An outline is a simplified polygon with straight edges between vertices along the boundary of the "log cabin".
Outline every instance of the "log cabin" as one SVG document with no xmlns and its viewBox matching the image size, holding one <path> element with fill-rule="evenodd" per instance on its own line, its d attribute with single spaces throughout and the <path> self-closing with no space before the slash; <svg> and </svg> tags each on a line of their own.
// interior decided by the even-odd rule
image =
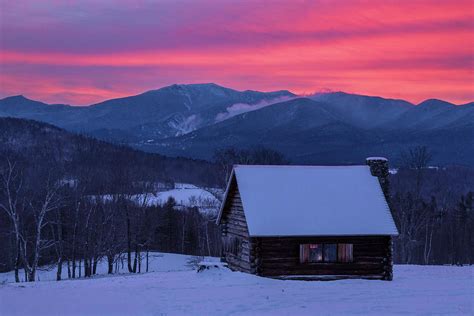
<svg viewBox="0 0 474 316">
<path fill-rule="evenodd" d="M 366 159 L 366 165 L 346 166 L 313 166 L 235 165 L 231 173 L 217 220 L 222 232 L 222 252 L 221 259 L 232 270 L 281 279 L 326 280 L 353 278 L 392 280 L 392 237 L 399 234 L 393 219 L 389 205 L 388 160 L 382 157 L 372 157 Z"/>
</svg>

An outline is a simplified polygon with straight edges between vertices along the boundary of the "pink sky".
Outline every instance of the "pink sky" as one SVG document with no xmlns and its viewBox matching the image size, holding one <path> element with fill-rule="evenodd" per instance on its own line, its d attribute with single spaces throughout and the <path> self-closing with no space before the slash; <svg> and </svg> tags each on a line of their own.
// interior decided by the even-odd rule
<svg viewBox="0 0 474 316">
<path fill-rule="evenodd" d="M 250 89 L 266 91 L 285 89 L 298 93 L 332 90 L 405 99 L 417 103 L 428 98 L 438 98 L 457 103 L 474 101 L 474 1 L 276 1 L 91 1 L 42 1 L 0 0 L 0 97 L 18 94 L 50 103 L 91 104 L 105 99 L 135 94 L 175 83 L 192 83 L 211 82 L 237 89 Z"/>
</svg>

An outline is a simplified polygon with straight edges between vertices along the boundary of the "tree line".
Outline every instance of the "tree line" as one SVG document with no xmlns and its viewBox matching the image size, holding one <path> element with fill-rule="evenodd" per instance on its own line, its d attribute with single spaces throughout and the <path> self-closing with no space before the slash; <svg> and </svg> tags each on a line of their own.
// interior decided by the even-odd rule
<svg viewBox="0 0 474 316">
<path fill-rule="evenodd" d="M 394 238 L 394 259 L 396 263 L 411 264 L 474 264 L 474 169 L 463 166 L 435 167 L 429 165 L 433 154 L 425 147 L 421 146 L 407 150 L 401 154 L 400 168 L 396 174 L 391 176 L 391 207 L 400 235 Z"/>
<path fill-rule="evenodd" d="M 84 163 L 80 169 L 76 169 L 80 164 L 69 165 L 57 156 L 44 156 L 50 159 L 33 161 L 11 151 L 2 153 L 0 161 L 0 250 L 0 271 L 15 271 L 15 280 L 37 281 L 38 266 L 55 265 L 59 281 L 65 268 L 68 278 L 89 277 L 96 274 L 99 262 L 107 262 L 108 273 L 114 273 L 122 263 L 129 273 L 148 272 L 149 254 L 154 251 L 170 252 L 203 256 L 220 256 L 221 246 L 219 227 L 215 224 L 215 213 L 201 213 L 197 207 L 177 205 L 176 201 L 170 199 L 162 205 L 152 205 L 146 202 L 156 190 L 156 184 L 162 179 L 154 179 L 146 173 L 123 167 L 123 163 L 111 161 L 105 168 L 88 168 L 91 164 Z M 474 224 L 473 203 L 474 169 L 457 166 L 441 168 L 429 168 L 429 157 L 417 157 L 429 153 L 417 148 L 400 158 L 406 160 L 396 174 L 391 174 L 391 209 L 400 234 L 394 238 L 394 263 L 427 264 L 472 264 L 474 260 Z M 289 161 L 276 151 L 263 148 L 240 150 L 231 148 L 216 152 L 214 164 L 221 175 L 229 174 L 233 164 L 285 164 Z M 141 199 L 134 198 L 138 192 Z M 217 211 L 219 205 L 213 205 Z M 71 172 L 71 165 L 76 172 Z"/>
<path fill-rule="evenodd" d="M 119 193 L 91 195 L 81 184 L 69 185 L 59 172 L 40 172 L 35 168 L 25 168 L 18 163 L 7 159 L 0 167 L 0 231 L 1 235 L 0 246 L 3 250 L 0 254 L 1 271 L 15 270 L 15 281 L 20 282 L 20 272 L 23 280 L 36 281 L 38 266 L 56 264 L 57 280 L 61 279 L 63 268 L 67 270 L 68 278 L 89 277 L 97 273 L 97 265 L 102 260 L 107 261 L 108 273 L 113 273 L 119 261 L 125 260 L 127 272 L 136 273 L 148 271 L 149 251 L 157 251 L 192 254 L 202 256 L 218 256 L 220 248 L 219 232 L 215 222 L 215 213 L 201 213 L 197 207 L 186 207 L 178 205 L 172 198 L 162 205 L 152 205 L 147 203 L 148 193 L 142 194 L 140 199 L 134 199 L 132 194 L 137 188 L 130 188 Z"/>
</svg>

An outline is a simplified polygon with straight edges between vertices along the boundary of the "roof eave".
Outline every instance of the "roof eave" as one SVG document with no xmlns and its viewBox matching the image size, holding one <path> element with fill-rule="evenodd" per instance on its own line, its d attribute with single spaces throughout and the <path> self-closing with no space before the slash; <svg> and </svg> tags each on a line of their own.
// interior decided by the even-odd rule
<svg viewBox="0 0 474 316">
<path fill-rule="evenodd" d="M 366 234 L 368 233 L 362 234 L 304 234 L 300 235 L 296 234 L 292 235 L 266 235 L 250 234 L 249 237 L 258 238 L 285 238 L 298 237 L 296 238 L 307 237 L 309 238 L 314 237 L 361 237 L 368 236 L 366 237 L 379 236 L 389 236 L 394 237 L 399 235 L 399 232 L 395 233 L 391 232 L 393 233 L 372 233 Z"/>
</svg>

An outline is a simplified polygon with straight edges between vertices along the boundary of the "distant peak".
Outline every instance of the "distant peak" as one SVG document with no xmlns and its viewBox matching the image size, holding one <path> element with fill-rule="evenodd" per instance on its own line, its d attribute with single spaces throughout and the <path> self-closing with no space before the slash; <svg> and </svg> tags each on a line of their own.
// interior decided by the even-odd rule
<svg viewBox="0 0 474 316">
<path fill-rule="evenodd" d="M 16 100 L 30 100 L 28 99 L 23 95 L 15 95 L 13 96 L 12 96 L 4 98 L 5 101 L 5 99 Z"/>
<path fill-rule="evenodd" d="M 283 95 L 295 97 L 303 97 L 305 96 L 300 96 L 293 93 L 288 90 L 278 90 L 265 92 L 261 91 L 254 90 L 248 89 L 247 90 L 243 90 L 242 92 L 247 93 L 262 93 L 278 95 Z"/>
<path fill-rule="evenodd" d="M 314 100 L 326 103 L 336 104 L 340 104 L 345 106 L 349 106 L 364 104 L 370 104 L 374 105 L 385 104 L 389 104 L 394 105 L 408 109 L 415 105 L 405 100 L 399 99 L 388 98 L 377 96 L 366 95 L 353 93 L 349 93 L 341 91 L 336 91 L 334 92 L 327 92 L 317 93 L 309 97 Z"/>
<path fill-rule="evenodd" d="M 309 96 L 326 95 L 348 95 L 350 94 L 342 91 L 338 91 L 328 90 L 327 89 L 325 90 L 317 91 L 313 93 L 307 95 Z"/>
<path fill-rule="evenodd" d="M 181 90 L 185 89 L 206 90 L 212 90 L 216 91 L 218 90 L 225 91 L 244 92 L 257 93 L 278 94 L 282 94 L 290 96 L 297 96 L 291 92 L 287 90 L 280 90 L 264 92 L 262 91 L 248 89 L 246 90 L 239 90 L 222 86 L 218 84 L 210 82 L 212 83 L 202 83 L 180 84 L 174 84 L 158 89 L 158 90 L 165 89 L 172 89 Z"/>
<path fill-rule="evenodd" d="M 218 88 L 227 89 L 227 88 L 220 86 L 214 83 L 194 83 L 192 84 L 171 84 L 173 85 L 163 87 L 163 89 L 170 88 L 174 89 L 187 88 Z"/>
<path fill-rule="evenodd" d="M 186 86 L 203 87 L 216 87 L 223 88 L 223 87 L 218 85 L 214 83 L 196 83 L 192 84 L 182 84 L 182 86 Z"/>
<path fill-rule="evenodd" d="M 16 96 L 11 96 L 0 99 L 0 101 L 7 102 L 11 102 L 21 104 L 21 103 L 30 102 L 39 102 L 34 100 L 29 99 L 23 95 L 14 95 Z"/>
<path fill-rule="evenodd" d="M 466 106 L 467 107 L 474 106 L 474 101 L 472 102 L 467 103 L 463 104 L 458 105 L 460 106 Z"/>
<path fill-rule="evenodd" d="M 441 100 L 437 99 L 428 99 L 418 104 L 417 106 L 450 106 L 448 107 L 455 106 L 455 105 L 446 101 Z"/>
</svg>

